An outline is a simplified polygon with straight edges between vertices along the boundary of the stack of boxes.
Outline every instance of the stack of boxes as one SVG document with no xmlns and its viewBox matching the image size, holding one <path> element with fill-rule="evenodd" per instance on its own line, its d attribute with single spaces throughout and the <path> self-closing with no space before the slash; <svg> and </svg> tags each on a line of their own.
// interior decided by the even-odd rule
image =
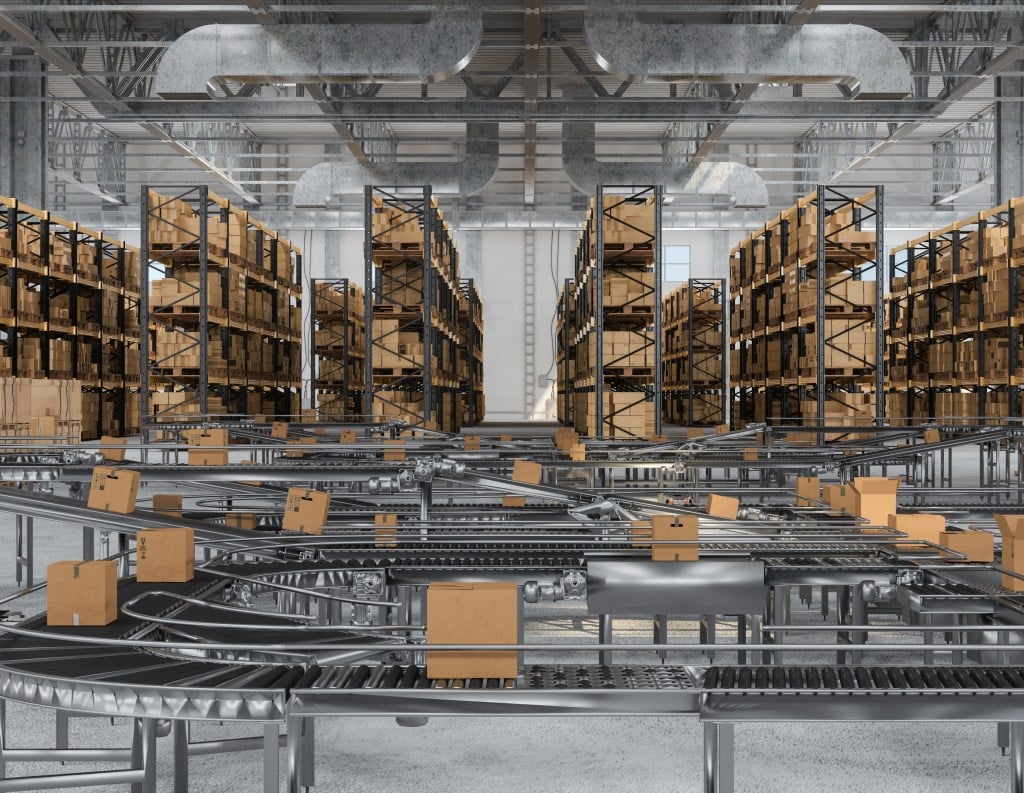
<svg viewBox="0 0 1024 793">
<path fill-rule="evenodd" d="M 825 207 L 818 207 L 818 191 L 806 196 L 733 249 L 730 266 L 730 382 L 739 401 L 732 413 L 739 423 L 780 418 L 808 421 L 816 418 L 819 404 L 800 396 L 809 390 L 821 394 L 829 423 L 857 423 L 862 417 L 841 407 L 848 395 L 859 395 L 870 387 L 877 369 L 876 342 L 881 317 L 876 317 L 878 254 L 873 221 L 862 226 L 860 219 L 876 217 L 874 192 L 854 199 L 838 198 L 825 190 Z M 824 238 L 818 238 L 818 211 L 826 211 Z M 817 364 L 823 358 L 826 378 L 819 385 Z M 818 270 L 818 250 L 824 254 L 825 272 Z M 819 307 L 819 285 L 824 289 L 824 303 Z"/>
<path fill-rule="evenodd" d="M 298 413 L 301 384 L 301 287 L 297 280 L 300 251 L 285 239 L 212 193 L 204 206 L 198 190 L 186 197 L 170 198 L 148 190 L 147 228 L 150 260 L 164 265 L 167 277 L 150 283 L 150 319 L 155 327 L 152 409 L 158 419 L 173 421 L 199 412 L 199 400 L 178 397 L 207 389 L 211 413 L 290 415 Z M 203 291 L 206 298 L 208 328 L 205 383 L 200 370 L 201 351 L 196 338 Z M 205 283 L 200 266 L 200 232 L 203 213 L 207 220 L 206 257 L 208 262 Z"/>
<path fill-rule="evenodd" d="M 363 414 L 363 397 L 365 377 L 365 343 L 366 339 L 364 294 L 363 290 L 345 280 L 315 280 L 311 283 L 314 297 L 313 341 L 316 370 L 314 386 L 316 393 L 319 416 L 326 421 L 340 421 Z"/>
<path fill-rule="evenodd" d="M 137 307 L 141 280 L 139 250 L 12 199 L 0 197 L 0 265 L 14 276 L 14 288 L 5 282 L 0 288 L 0 378 L 12 376 L 59 381 L 77 380 L 81 390 L 74 419 L 84 440 L 105 435 L 124 435 L 138 433 L 139 321 Z"/>
<path fill-rule="evenodd" d="M 1024 342 L 1016 328 L 1024 314 L 1020 298 L 1024 283 L 1015 273 L 1024 263 L 1024 199 L 1017 199 L 925 235 L 893 251 L 887 324 L 889 367 L 887 385 L 887 414 L 897 422 L 936 421 L 973 424 L 982 419 L 996 424 L 1004 417 L 1022 415 L 1020 387 L 1024 373 Z"/>
<path fill-rule="evenodd" d="M 371 325 L 373 415 L 386 419 L 403 419 L 411 425 L 451 432 L 460 430 L 463 413 L 458 366 L 459 329 L 459 259 L 451 234 L 436 201 L 384 199 L 374 190 L 370 218 L 375 279 Z M 428 240 L 424 234 L 424 222 L 432 229 Z M 431 396 L 428 416 L 424 394 Z M 425 297 L 429 292 L 430 312 L 426 310 Z"/>
<path fill-rule="evenodd" d="M 663 416 L 667 422 L 688 426 L 715 426 L 725 421 L 724 316 L 725 285 L 723 280 L 700 280 L 692 279 L 669 294 L 663 301 L 662 317 L 663 327 L 662 363 L 663 371 Z"/>
<path fill-rule="evenodd" d="M 655 340 L 661 328 L 655 328 L 655 252 L 659 243 L 655 235 L 658 207 L 650 190 L 632 195 L 606 195 L 602 192 L 592 200 L 576 246 L 574 278 L 568 300 L 564 292 L 559 304 L 560 390 L 560 421 L 571 421 L 579 434 L 595 437 L 625 438 L 648 437 L 655 432 L 654 367 Z M 571 302 L 576 307 L 567 317 L 565 306 Z"/>
</svg>

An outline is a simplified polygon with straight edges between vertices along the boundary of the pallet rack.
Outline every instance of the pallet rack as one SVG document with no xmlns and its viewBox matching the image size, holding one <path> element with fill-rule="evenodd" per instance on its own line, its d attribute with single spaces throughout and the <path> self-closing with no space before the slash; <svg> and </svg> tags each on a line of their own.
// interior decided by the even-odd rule
<svg viewBox="0 0 1024 793">
<path fill-rule="evenodd" d="M 157 275 L 159 280 L 149 280 L 150 290 L 142 292 L 141 321 L 151 331 L 142 337 L 142 412 L 145 420 L 172 421 L 188 416 L 219 414 L 298 416 L 301 385 L 301 252 L 287 240 L 202 186 L 160 188 L 174 193 L 164 194 L 142 187 L 142 247 L 147 255 L 147 275 Z"/>
<path fill-rule="evenodd" d="M 591 437 L 645 438 L 661 432 L 662 417 L 661 324 L 661 215 L 662 187 L 598 186 L 576 245 L 568 336 L 559 337 L 566 355 L 573 358 L 566 387 L 573 400 L 572 409 L 563 411 L 579 433 Z"/>
<path fill-rule="evenodd" d="M 479 292 L 473 279 L 461 279 L 459 287 L 460 294 L 459 305 L 459 337 L 458 366 L 462 404 L 461 422 L 463 426 L 473 426 L 483 421 L 485 414 L 485 406 L 483 386 L 484 359 L 483 354 L 483 307 Z"/>
<path fill-rule="evenodd" d="M 557 299 L 556 314 L 556 375 L 557 419 L 562 425 L 574 426 L 574 396 L 572 390 L 572 383 L 575 377 L 575 357 L 571 353 L 573 329 L 575 325 L 574 303 L 573 299 L 574 289 L 574 279 L 565 279 Z"/>
<path fill-rule="evenodd" d="M 411 425 L 449 432 L 459 432 L 462 415 L 458 361 L 459 260 L 455 243 L 429 186 L 403 187 L 365 187 L 365 296 L 366 336 L 364 413 L 377 417 L 404 420 Z"/>
<path fill-rule="evenodd" d="M 878 257 L 884 249 L 884 195 L 882 186 L 821 186 L 733 249 L 730 267 L 730 346 L 734 417 L 738 426 L 754 421 L 841 425 L 872 424 L 885 415 L 884 378 L 883 290 L 876 286 L 882 273 Z"/>
<path fill-rule="evenodd" d="M 105 435 L 131 435 L 139 431 L 139 326 L 140 278 L 138 249 L 11 198 L 0 199 L 0 376 L 78 382 L 81 393 L 80 428 L 62 428 L 61 434 L 93 439 Z"/>
<path fill-rule="evenodd" d="M 725 279 L 691 279 L 666 297 L 663 302 L 663 409 L 666 422 L 692 427 L 720 425 L 726 423 L 726 399 L 725 362 L 728 356 L 728 341 L 725 331 Z"/>
<path fill-rule="evenodd" d="M 887 315 L 889 376 L 886 384 L 889 415 L 901 423 L 937 420 L 972 423 L 976 420 L 998 423 L 1001 418 L 1021 416 L 1021 392 L 1024 357 L 1019 326 L 1024 317 L 1024 301 L 1018 272 L 1024 265 L 1024 200 L 1019 198 L 913 240 L 891 253 L 889 264 L 890 290 Z"/>
<path fill-rule="evenodd" d="M 327 421 L 346 421 L 363 415 L 365 364 L 365 299 L 363 290 L 346 279 L 311 279 L 314 309 L 310 314 L 309 348 L 313 352 L 311 360 L 314 402 L 320 418 Z"/>
</svg>

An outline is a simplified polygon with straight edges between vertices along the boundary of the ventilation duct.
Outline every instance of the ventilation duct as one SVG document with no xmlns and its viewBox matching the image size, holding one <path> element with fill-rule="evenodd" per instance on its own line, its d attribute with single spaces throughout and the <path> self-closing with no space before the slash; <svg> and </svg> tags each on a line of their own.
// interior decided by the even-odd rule
<svg viewBox="0 0 1024 793">
<path fill-rule="evenodd" d="M 366 185 L 431 185 L 433 192 L 439 194 L 473 195 L 484 189 L 497 173 L 499 157 L 499 125 L 495 122 L 475 122 L 467 124 L 466 156 L 458 163 L 374 163 L 368 164 L 341 162 L 321 163 L 306 171 L 296 184 L 293 194 L 293 205 L 297 207 L 325 207 L 337 196 L 361 194 Z"/>
<path fill-rule="evenodd" d="M 650 80 L 676 81 L 687 80 L 721 83 L 840 83 L 858 99 L 901 99 L 912 93 L 911 69 L 893 41 L 872 28 L 849 24 L 800 25 L 650 24 L 640 22 L 635 12 L 625 10 L 619 0 L 586 0 L 585 41 L 602 68 L 627 80 L 643 82 Z"/>
<path fill-rule="evenodd" d="M 201 26 L 182 35 L 167 50 L 158 67 L 154 92 L 166 99 L 211 99 L 211 82 L 218 80 L 251 83 L 439 82 L 458 73 L 467 65 L 480 45 L 483 31 L 482 14 L 478 0 L 462 0 L 444 3 L 422 24 L 261 25 L 255 24 Z"/>
<path fill-rule="evenodd" d="M 562 151 L 563 169 L 569 180 L 577 190 L 585 194 L 592 194 L 598 185 L 635 185 L 654 184 L 663 185 L 667 195 L 726 196 L 736 207 L 762 207 L 768 204 L 767 188 L 756 171 L 740 163 L 727 162 L 701 163 L 695 167 L 635 162 L 607 163 L 599 162 L 595 155 L 595 125 L 591 122 L 567 122 L 562 125 Z"/>
</svg>

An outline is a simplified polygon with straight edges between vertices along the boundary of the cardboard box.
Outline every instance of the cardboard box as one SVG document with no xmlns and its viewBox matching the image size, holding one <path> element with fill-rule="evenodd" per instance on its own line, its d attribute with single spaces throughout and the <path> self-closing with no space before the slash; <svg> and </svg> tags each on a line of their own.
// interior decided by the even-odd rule
<svg viewBox="0 0 1024 793">
<path fill-rule="evenodd" d="M 427 586 L 426 635 L 427 644 L 517 644 L 520 636 L 521 597 L 515 583 L 474 583 L 436 582 Z M 426 655 L 427 677 L 432 679 L 513 678 L 517 676 L 519 654 L 514 651 L 428 651 Z"/>
<path fill-rule="evenodd" d="M 648 520 L 635 520 L 630 523 L 630 530 L 631 546 L 639 548 L 650 548 L 653 537 L 653 533 L 652 522 Z"/>
<path fill-rule="evenodd" d="M 1001 567 L 1018 574 L 1024 574 L 1024 515 L 1015 515 L 993 514 L 1002 536 L 1002 550 Z M 1024 580 L 1002 574 L 1002 586 L 1010 590 L 1018 592 L 1024 592 Z"/>
<path fill-rule="evenodd" d="M 397 547 L 397 538 L 398 518 L 397 514 L 390 513 L 388 514 L 379 514 L 375 515 L 375 530 L 374 528 L 375 539 L 374 543 L 375 547 Z"/>
<path fill-rule="evenodd" d="M 323 528 L 327 521 L 330 505 L 330 494 L 323 491 L 308 490 L 301 488 L 288 488 L 284 517 L 282 523 L 282 529 L 286 531 L 303 532 L 309 534 L 323 534 Z"/>
<path fill-rule="evenodd" d="M 504 496 L 502 500 L 502 506 L 506 508 L 522 508 L 526 506 L 525 497 L 521 496 Z"/>
<path fill-rule="evenodd" d="M 834 509 L 852 513 L 854 509 L 852 489 L 845 485 L 839 485 L 829 484 L 822 487 L 822 499 Z"/>
<path fill-rule="evenodd" d="M 227 465 L 229 452 L 226 448 L 220 449 L 215 447 L 228 447 L 229 439 L 228 430 L 223 428 L 187 431 L 185 435 L 189 445 L 188 458 L 188 464 L 196 466 L 218 466 Z"/>
<path fill-rule="evenodd" d="M 904 513 L 887 515 L 887 525 L 890 527 L 906 534 L 908 539 L 928 541 L 940 545 L 941 535 L 945 530 L 946 526 L 945 517 L 937 514 L 923 513 Z"/>
<path fill-rule="evenodd" d="M 193 580 L 195 555 L 194 532 L 191 528 L 141 529 L 136 535 L 136 579 L 140 582 L 186 582 Z"/>
<path fill-rule="evenodd" d="M 182 509 L 183 503 L 181 494 L 154 494 L 152 498 L 152 509 L 157 512 L 174 517 L 182 518 Z"/>
<path fill-rule="evenodd" d="M 469 435 L 464 437 L 464 450 L 479 450 L 481 446 L 480 436 L 475 436 Z"/>
<path fill-rule="evenodd" d="M 727 434 L 732 430 L 728 424 L 721 424 L 715 426 L 715 435 L 722 435 Z"/>
<path fill-rule="evenodd" d="M 652 561 L 676 562 L 695 561 L 699 559 L 699 547 L 695 544 L 680 545 L 658 544 L 664 541 L 696 541 L 699 537 L 699 526 L 698 517 L 691 515 L 653 515 L 652 520 Z"/>
<path fill-rule="evenodd" d="M 540 484 L 543 470 L 541 464 L 524 460 L 516 460 L 513 467 L 512 478 L 513 481 L 529 484 Z"/>
<path fill-rule="evenodd" d="M 340 437 L 340 443 L 347 444 L 352 444 L 357 442 L 358 435 L 356 431 L 352 430 L 342 430 Z"/>
<path fill-rule="evenodd" d="M 117 587 L 117 562 L 110 560 L 97 561 L 63 561 L 50 564 L 47 568 L 47 626 L 104 626 L 116 621 L 118 614 Z"/>
<path fill-rule="evenodd" d="M 100 449 L 104 460 L 123 462 L 125 459 L 126 451 L 125 447 L 127 443 L 126 439 L 107 436 L 101 436 L 100 441 L 100 446 L 105 447 L 110 446 L 123 448 L 112 448 Z"/>
<path fill-rule="evenodd" d="M 510 434 L 501 434 L 499 438 L 500 442 L 512 442 L 512 435 Z"/>
<path fill-rule="evenodd" d="M 255 530 L 258 524 L 257 516 L 253 513 L 230 512 L 225 515 L 225 524 L 230 527 L 248 530 Z"/>
<path fill-rule="evenodd" d="M 288 439 L 289 422 L 284 422 L 276 421 L 271 423 L 271 437 L 281 439 Z"/>
<path fill-rule="evenodd" d="M 871 524 L 880 526 L 887 525 L 888 516 L 897 514 L 897 493 L 901 478 L 867 477 L 855 477 L 852 483 L 847 486 L 853 493 L 853 513 L 868 520 Z"/>
<path fill-rule="evenodd" d="M 941 439 L 940 432 L 938 429 L 926 429 L 923 433 L 923 442 L 926 444 L 938 443 Z"/>
<path fill-rule="evenodd" d="M 743 461 L 757 461 L 758 457 L 759 449 L 756 447 L 748 447 L 743 449 Z"/>
<path fill-rule="evenodd" d="M 689 439 L 694 439 L 701 438 L 705 435 L 703 428 L 688 428 L 686 437 Z"/>
<path fill-rule="evenodd" d="M 569 451 L 570 461 L 579 461 L 581 462 L 586 460 L 586 445 L 582 443 L 578 443 L 570 446 Z"/>
<path fill-rule="evenodd" d="M 716 494 L 709 494 L 707 501 L 706 510 L 708 515 L 713 517 L 733 520 L 737 518 L 740 503 L 738 499 Z"/>
<path fill-rule="evenodd" d="M 404 461 L 406 458 L 405 442 L 401 439 L 385 439 L 384 443 L 386 447 L 383 453 L 383 461 Z"/>
<path fill-rule="evenodd" d="M 954 562 L 961 561 L 966 562 L 989 563 L 994 562 L 994 535 L 989 532 L 980 530 L 969 530 L 965 531 L 945 531 L 940 533 L 939 543 L 944 547 L 960 553 L 966 554 L 966 560 L 952 559 L 948 560 Z"/>
<path fill-rule="evenodd" d="M 103 466 L 96 466 L 93 471 L 87 507 L 122 514 L 128 514 L 134 511 L 140 480 L 140 472 L 126 469 Z"/>
<path fill-rule="evenodd" d="M 797 496 L 795 502 L 795 506 L 800 507 L 807 507 L 816 505 L 807 499 L 812 499 L 816 502 L 822 500 L 821 486 L 819 477 L 796 477 L 795 488 Z"/>
</svg>

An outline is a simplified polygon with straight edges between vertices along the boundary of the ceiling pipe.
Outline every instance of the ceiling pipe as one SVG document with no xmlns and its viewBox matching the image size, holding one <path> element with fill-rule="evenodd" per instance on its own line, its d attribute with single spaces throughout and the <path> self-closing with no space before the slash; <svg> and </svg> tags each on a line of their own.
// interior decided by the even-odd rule
<svg viewBox="0 0 1024 793">
<path fill-rule="evenodd" d="M 410 185 L 429 184 L 435 194 L 472 195 L 481 191 L 489 184 L 497 173 L 499 161 L 499 124 L 495 122 L 476 122 L 467 124 L 466 156 L 457 163 L 357 163 L 336 162 L 322 163 L 307 170 L 296 183 L 293 193 L 293 205 L 297 207 L 324 207 L 329 205 L 339 196 L 361 194 L 366 185 Z"/>
<path fill-rule="evenodd" d="M 912 93 L 911 69 L 895 43 L 882 33 L 864 26 L 849 24 L 810 24 L 799 27 L 785 25 L 667 24 L 644 23 L 618 0 L 586 0 L 584 30 L 586 42 L 602 69 L 633 82 L 693 80 L 718 83 L 838 83 L 859 100 L 902 99 Z"/>
<path fill-rule="evenodd" d="M 313 83 L 438 82 L 459 73 L 469 63 L 482 41 L 483 23 L 479 0 L 453 0 L 441 4 L 424 24 L 261 25 L 257 24 L 205 25 L 186 32 L 169 46 L 157 69 L 155 92 L 164 99 L 188 100 L 213 98 L 213 83 L 218 80 L 248 83 Z"/>
<path fill-rule="evenodd" d="M 586 195 L 592 194 L 598 185 L 663 185 L 666 194 L 716 197 L 723 196 L 736 207 L 765 207 L 769 202 L 767 187 L 756 171 L 745 165 L 733 162 L 705 162 L 696 166 L 634 162 L 607 163 L 598 161 L 595 152 L 595 126 L 593 122 L 567 122 L 562 125 L 562 165 L 568 179 L 578 191 Z"/>
</svg>

